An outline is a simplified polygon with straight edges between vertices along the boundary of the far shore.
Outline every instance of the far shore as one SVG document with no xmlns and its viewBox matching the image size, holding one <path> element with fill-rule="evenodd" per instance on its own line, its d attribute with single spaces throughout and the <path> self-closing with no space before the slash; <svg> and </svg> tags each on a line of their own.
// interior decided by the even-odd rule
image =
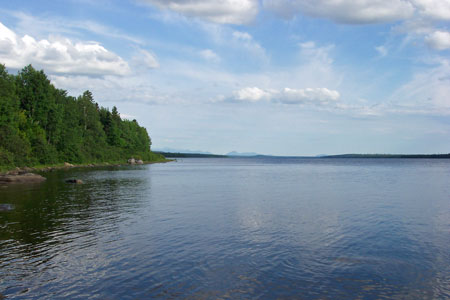
<svg viewBox="0 0 450 300">
<path fill-rule="evenodd" d="M 251 155 L 220 155 L 216 154 L 194 153 L 186 153 L 178 152 L 174 153 L 170 152 L 160 152 L 156 151 L 154 152 L 170 158 L 299 158 L 312 159 L 335 158 L 385 158 L 408 159 L 450 159 L 450 154 L 347 154 L 329 155 L 307 156 L 288 156 L 266 155 L 259 154 Z"/>
</svg>

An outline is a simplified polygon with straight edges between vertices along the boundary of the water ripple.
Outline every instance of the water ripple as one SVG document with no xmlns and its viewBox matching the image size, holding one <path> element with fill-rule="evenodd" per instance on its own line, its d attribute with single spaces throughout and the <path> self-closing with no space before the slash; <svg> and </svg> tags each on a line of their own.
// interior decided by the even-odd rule
<svg viewBox="0 0 450 300">
<path fill-rule="evenodd" d="M 73 170 L 50 173 L 47 182 L 39 187 L 8 188 L 0 191 L 0 203 L 13 203 L 15 210 L 0 213 L 0 293 L 12 299 L 307 299 L 450 299 L 450 204 L 448 200 L 450 186 L 441 176 L 450 174 L 450 165 L 447 161 L 363 160 L 292 160 L 284 161 L 248 159 L 210 160 L 190 159 L 171 164 L 104 169 Z M 67 185 L 64 178 L 80 178 L 85 185 Z"/>
</svg>

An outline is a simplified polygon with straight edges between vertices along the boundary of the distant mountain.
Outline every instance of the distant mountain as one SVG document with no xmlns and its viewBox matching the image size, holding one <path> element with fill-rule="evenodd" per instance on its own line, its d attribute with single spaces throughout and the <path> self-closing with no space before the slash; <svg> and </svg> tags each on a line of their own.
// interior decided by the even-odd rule
<svg viewBox="0 0 450 300">
<path fill-rule="evenodd" d="M 167 158 L 228 158 L 227 156 L 223 155 L 206 154 L 192 153 L 166 152 L 152 151 L 155 153 L 160 154 Z"/>
<path fill-rule="evenodd" d="M 228 153 L 227 152 L 226 156 L 235 156 L 246 157 L 259 156 L 260 154 L 252 152 L 245 152 L 241 153 L 239 152 L 233 151 Z"/>
<path fill-rule="evenodd" d="M 197 150 L 179 149 L 172 148 L 166 147 L 162 147 L 164 148 L 152 148 L 152 151 L 156 152 L 173 153 L 195 154 L 200 154 L 211 155 L 212 153 L 210 152 Z"/>
</svg>

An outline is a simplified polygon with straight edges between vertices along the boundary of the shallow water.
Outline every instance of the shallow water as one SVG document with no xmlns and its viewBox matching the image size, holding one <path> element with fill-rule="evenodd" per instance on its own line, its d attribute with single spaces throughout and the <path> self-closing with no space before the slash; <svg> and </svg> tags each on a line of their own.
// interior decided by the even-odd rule
<svg viewBox="0 0 450 300">
<path fill-rule="evenodd" d="M 47 182 L 35 185 L 17 185 L 0 188 L 0 204 L 12 204 L 14 209 L 0 212 L 0 293 L 10 299 L 444 299 L 450 297 L 450 160 L 370 159 L 293 159 L 255 158 L 197 159 L 180 159 L 174 163 L 114 168 L 76 169 L 46 173 Z M 74 185 L 63 183 L 68 178 L 83 179 L 84 185 Z"/>
</svg>

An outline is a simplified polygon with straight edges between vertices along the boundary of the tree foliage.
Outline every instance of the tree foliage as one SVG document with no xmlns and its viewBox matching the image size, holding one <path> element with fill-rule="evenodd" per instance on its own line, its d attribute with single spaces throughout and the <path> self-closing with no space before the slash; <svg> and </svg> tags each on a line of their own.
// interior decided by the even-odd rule
<svg viewBox="0 0 450 300">
<path fill-rule="evenodd" d="M 99 107 L 90 91 L 86 91 L 76 98 L 67 95 L 66 91 L 54 87 L 43 71 L 36 70 L 30 65 L 26 66 L 16 76 L 8 73 L 4 65 L 0 65 L 0 166 L 29 166 L 41 164 L 53 164 L 65 162 L 76 163 L 89 163 L 126 160 L 131 157 L 142 159 L 148 161 L 158 160 L 162 157 L 150 151 L 151 141 L 145 128 L 141 127 L 136 121 L 122 120 L 116 106 L 111 111 L 107 108 Z"/>
</svg>

